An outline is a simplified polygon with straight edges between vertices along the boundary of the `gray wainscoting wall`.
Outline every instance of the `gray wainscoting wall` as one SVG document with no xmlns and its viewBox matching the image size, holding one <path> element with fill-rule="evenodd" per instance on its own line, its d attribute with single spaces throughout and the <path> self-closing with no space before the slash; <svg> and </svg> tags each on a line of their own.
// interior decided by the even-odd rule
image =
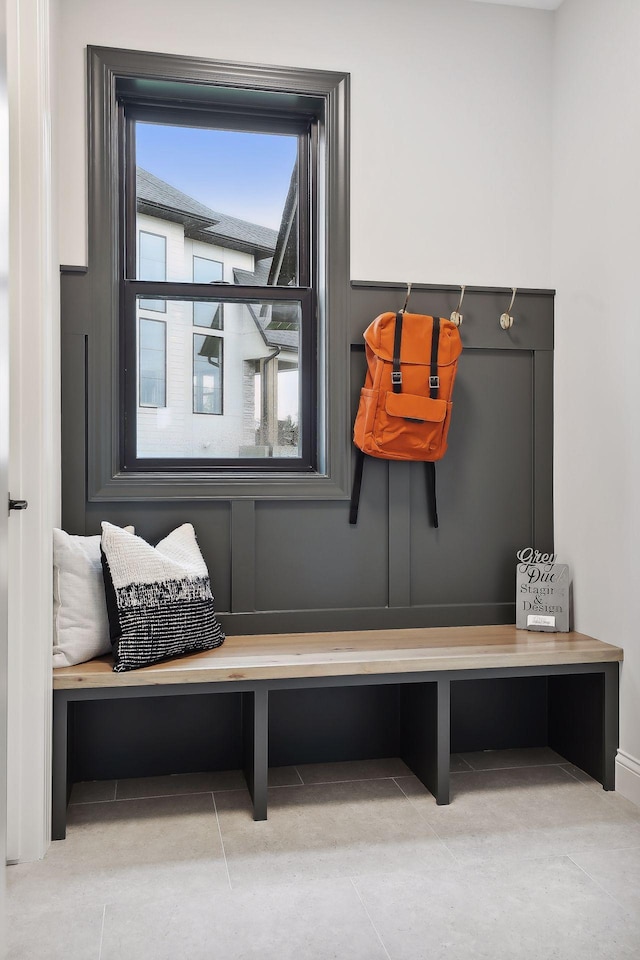
<svg viewBox="0 0 640 960">
<path fill-rule="evenodd" d="M 514 327 L 504 332 L 498 319 L 509 305 L 511 289 L 467 287 L 461 332 L 464 348 L 458 367 L 448 453 L 437 466 L 439 529 L 428 526 L 424 465 L 366 460 L 358 525 L 348 525 L 349 501 L 218 499 L 190 501 L 88 502 L 86 482 L 88 343 L 93 334 L 88 274 L 81 268 L 62 268 L 62 342 L 63 526 L 72 534 L 98 534 L 101 520 L 135 525 L 137 533 L 154 543 L 185 520 L 193 523 L 211 575 L 218 610 L 227 634 L 514 622 L 515 552 L 524 545 L 552 551 L 553 290 L 519 290 L 513 307 Z M 199 722 L 199 742 L 188 734 L 171 749 L 157 750 L 158 705 L 132 702 L 139 739 L 128 754 L 110 752 L 109 743 L 122 744 L 133 718 L 124 715 L 94 716 L 99 704 L 77 714 L 75 775 L 77 779 L 201 769 L 206 756 L 212 768 L 228 765 L 238 747 L 237 709 L 232 698 L 217 708 L 209 697 L 208 709 L 218 714 L 216 730 L 229 729 L 222 753 Z M 392 748 L 395 708 L 383 711 L 393 722 L 378 736 L 370 726 L 363 741 L 361 711 L 377 714 L 381 695 L 396 704 L 396 692 L 353 692 L 353 712 L 341 705 L 340 735 L 318 735 L 318 720 L 328 721 L 322 692 L 305 691 L 303 706 L 295 703 L 296 723 L 286 723 L 292 704 L 283 705 L 282 729 L 307 729 L 307 748 L 300 753 L 292 740 L 280 737 L 274 713 L 273 762 L 286 763 L 383 755 Z M 350 435 L 365 370 L 362 331 L 379 313 L 403 306 L 405 284 L 352 282 L 350 316 L 351 419 L 343 428 Z M 534 684 L 518 692 L 518 709 L 511 703 L 483 737 L 485 747 L 546 744 L 546 685 Z M 413 287 L 409 311 L 448 317 L 458 304 L 459 287 L 417 284 Z M 473 704 L 473 714 L 481 713 L 487 685 L 458 698 L 454 749 L 477 749 L 477 726 L 465 712 L 463 700 Z"/>
<path fill-rule="evenodd" d="M 459 362 L 447 456 L 437 465 L 439 529 L 428 526 L 424 465 L 366 460 L 358 526 L 348 525 L 349 501 L 247 500 L 88 502 L 86 495 L 86 421 L 87 343 L 92 334 L 88 277 L 83 271 L 62 269 L 62 329 L 63 525 L 71 534 L 98 534 L 101 520 L 134 524 L 138 533 L 154 543 L 182 521 L 192 521 L 211 574 L 218 609 L 228 634 L 504 622 L 514 622 L 515 550 L 527 545 L 552 550 L 552 470 L 553 292 L 532 290 L 519 291 L 513 308 L 514 324 L 510 331 L 501 330 L 498 317 L 509 305 L 509 289 L 469 288 L 465 295 L 461 333 L 465 348 Z M 377 313 L 402 307 L 404 285 L 354 282 L 351 293 L 351 421 L 343 429 L 350 434 L 365 371 L 362 332 Z M 448 317 L 458 302 L 458 288 L 420 285 L 413 288 L 409 310 Z"/>
</svg>

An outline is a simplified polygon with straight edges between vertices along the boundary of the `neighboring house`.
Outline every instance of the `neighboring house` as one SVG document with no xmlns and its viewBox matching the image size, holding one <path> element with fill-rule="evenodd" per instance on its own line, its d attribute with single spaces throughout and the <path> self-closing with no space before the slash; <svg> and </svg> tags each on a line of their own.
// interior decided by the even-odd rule
<svg viewBox="0 0 640 960">
<path fill-rule="evenodd" d="M 142 299 L 138 301 L 138 383 L 137 448 L 139 457 L 227 458 L 298 455 L 298 350 L 300 331 L 298 304 L 223 302 L 216 288 L 216 300 L 196 302 L 186 300 Z M 238 284 L 244 286 L 287 284 L 288 237 L 295 214 L 288 199 L 280 232 L 212 210 L 141 168 L 137 172 L 137 207 L 138 279 L 159 281 Z"/>
</svg>

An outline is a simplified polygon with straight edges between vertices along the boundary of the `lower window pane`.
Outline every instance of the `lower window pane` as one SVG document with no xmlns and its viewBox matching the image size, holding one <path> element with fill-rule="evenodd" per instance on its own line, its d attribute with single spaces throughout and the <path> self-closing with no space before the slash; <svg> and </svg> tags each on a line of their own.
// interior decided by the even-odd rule
<svg viewBox="0 0 640 960">
<path fill-rule="evenodd" d="M 193 341 L 193 413 L 200 414 L 212 414 L 223 415 L 223 339 L 219 337 L 194 334 Z"/>
<path fill-rule="evenodd" d="M 166 349 L 165 322 L 141 317 L 139 321 L 138 357 L 139 381 L 139 406 L 158 407 L 164 407 L 166 395 Z"/>
<path fill-rule="evenodd" d="M 230 459 L 297 458 L 301 456 L 301 382 L 299 366 L 301 327 L 301 303 L 294 301 L 200 301 L 164 299 L 166 336 L 166 374 L 162 380 L 146 345 L 143 326 L 154 321 L 139 317 L 138 363 L 140 405 L 137 412 L 137 457 L 143 459 Z M 212 318 L 224 315 L 224 325 L 212 323 Z M 138 313 L 145 302 L 138 300 Z"/>
</svg>

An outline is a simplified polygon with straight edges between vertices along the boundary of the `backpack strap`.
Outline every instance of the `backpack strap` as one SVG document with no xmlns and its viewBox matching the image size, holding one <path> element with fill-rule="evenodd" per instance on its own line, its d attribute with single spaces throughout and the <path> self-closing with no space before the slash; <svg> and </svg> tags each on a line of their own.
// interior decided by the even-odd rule
<svg viewBox="0 0 640 960">
<path fill-rule="evenodd" d="M 430 399 L 437 399 L 440 385 L 438 371 L 438 354 L 440 327 L 440 317 L 433 317 L 430 369 L 429 385 L 430 389 Z"/>
<path fill-rule="evenodd" d="M 439 394 L 438 355 L 440 324 L 440 317 L 433 317 L 432 337 L 429 384 L 430 390 L 430 398 L 437 399 Z M 438 520 L 436 494 L 436 471 L 434 462 L 426 462 L 427 500 L 432 526 L 438 529 Z"/>
<path fill-rule="evenodd" d="M 400 359 L 403 321 L 403 311 L 399 311 L 396 316 L 394 339 L 393 362 L 392 373 L 391 377 L 392 381 L 392 388 L 394 393 L 400 393 L 402 389 L 402 376 Z"/>
<path fill-rule="evenodd" d="M 425 462 L 426 474 L 427 502 L 431 521 L 431 525 L 435 528 L 439 527 L 438 519 L 436 497 L 436 478 L 435 463 L 431 461 Z"/>
<path fill-rule="evenodd" d="M 364 462 L 366 456 L 361 449 L 356 448 L 356 460 L 353 481 L 349 520 L 350 525 L 354 525 L 357 523 Z"/>
</svg>

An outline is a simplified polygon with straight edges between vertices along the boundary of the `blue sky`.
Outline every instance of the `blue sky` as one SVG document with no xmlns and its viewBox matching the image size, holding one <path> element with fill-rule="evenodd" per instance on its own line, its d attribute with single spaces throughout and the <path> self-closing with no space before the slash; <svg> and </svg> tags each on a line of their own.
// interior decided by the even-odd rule
<svg viewBox="0 0 640 960">
<path fill-rule="evenodd" d="M 136 157 L 138 165 L 215 210 L 275 229 L 279 228 L 297 149 L 296 137 L 140 123 L 136 123 Z"/>
</svg>

